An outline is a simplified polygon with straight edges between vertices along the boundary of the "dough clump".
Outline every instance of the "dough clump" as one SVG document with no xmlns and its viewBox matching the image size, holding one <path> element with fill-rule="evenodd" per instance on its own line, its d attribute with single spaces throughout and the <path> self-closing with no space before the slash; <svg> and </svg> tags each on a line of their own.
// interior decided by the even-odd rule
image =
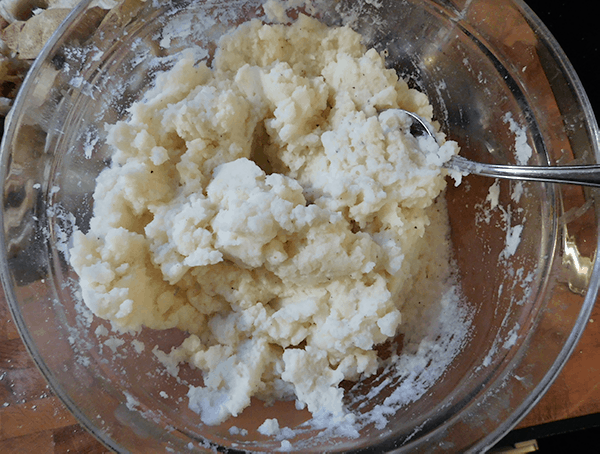
<svg viewBox="0 0 600 454">
<path fill-rule="evenodd" d="M 190 405 L 206 424 L 217 424 L 247 408 L 253 395 L 263 400 L 296 399 L 298 408 L 344 417 L 342 382 L 376 374 L 381 362 L 374 347 L 395 336 L 402 321 L 403 298 L 436 264 L 430 261 L 426 231 L 446 221 L 438 197 L 446 186 L 444 162 L 459 151 L 455 142 L 447 141 L 440 147 L 433 138 L 415 138 L 409 132 L 410 118 L 396 109 L 408 109 L 431 121 L 432 109 L 425 95 L 411 88 L 390 69 L 377 51 L 363 47 L 360 35 L 346 27 L 329 27 L 302 14 L 292 25 L 266 25 L 254 19 L 221 38 L 211 67 L 196 59 L 193 49 L 184 52 L 173 68 L 157 77 L 155 86 L 131 108 L 128 118 L 108 127 L 108 141 L 114 152 L 111 165 L 99 175 L 94 196 L 94 213 L 88 233 L 76 232 L 70 260 L 79 277 L 84 301 L 94 313 L 122 331 L 180 328 L 190 336 L 170 353 L 155 352 L 175 370 L 184 361 L 202 371 L 204 385 L 189 388 Z"/>
</svg>

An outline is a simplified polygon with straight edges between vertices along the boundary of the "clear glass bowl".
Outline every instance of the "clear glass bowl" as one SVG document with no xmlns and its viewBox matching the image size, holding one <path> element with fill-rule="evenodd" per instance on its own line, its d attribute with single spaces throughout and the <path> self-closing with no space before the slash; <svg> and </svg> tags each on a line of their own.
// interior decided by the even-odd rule
<svg viewBox="0 0 600 454">
<path fill-rule="evenodd" d="M 196 380 L 192 370 L 177 379 L 163 373 L 150 349 L 136 351 L 131 336 L 108 333 L 106 323 L 91 316 L 80 300 L 78 280 L 65 257 L 73 224 L 85 231 L 89 222 L 95 178 L 110 160 L 101 125 L 125 117 L 127 107 L 144 93 L 156 72 L 172 65 L 172 56 L 193 41 L 212 51 L 216 39 L 236 24 L 263 15 L 259 0 L 229 1 L 127 2 L 104 18 L 84 0 L 53 37 L 31 69 L 8 120 L 2 146 L 2 280 L 14 319 L 26 344 L 51 386 L 83 425 L 111 449 L 121 452 L 206 451 L 217 447 L 268 452 L 280 448 L 280 442 L 258 434 L 255 429 L 267 417 L 278 416 L 281 425 L 296 427 L 307 417 L 288 402 L 266 408 L 258 401 L 236 419 L 215 427 L 204 426 L 185 403 L 186 383 Z M 385 427 L 365 426 L 358 438 L 326 437 L 308 429 L 290 442 L 302 452 L 342 451 L 451 452 L 486 449 L 518 422 L 545 392 L 573 350 L 596 299 L 600 274 L 595 258 L 598 245 L 598 192 L 580 187 L 493 181 L 479 177 L 467 177 L 460 187 L 448 187 L 447 196 L 456 264 L 463 286 L 468 332 L 444 373 L 431 379 L 425 392 L 399 406 Z M 475 160 L 514 164 L 524 143 L 533 149 L 532 164 L 599 163 L 598 127 L 579 80 L 554 39 L 526 5 L 519 1 L 381 0 L 377 2 L 313 1 L 303 10 L 330 24 L 348 24 L 365 35 L 366 44 L 386 52 L 389 65 L 429 96 L 442 129 L 461 145 L 463 155 Z M 143 331 L 138 337 L 146 344 L 167 348 L 183 338 L 181 333 Z M 373 406 L 406 384 L 406 377 L 388 377 L 390 381 L 368 402 Z M 387 377 L 354 385 L 348 394 L 363 396 Z M 168 43 L 159 41 L 165 28 L 178 31 Z M 228 430 L 233 426 L 249 429 L 247 436 Z M 435 326 L 428 335 L 435 341 Z"/>
</svg>

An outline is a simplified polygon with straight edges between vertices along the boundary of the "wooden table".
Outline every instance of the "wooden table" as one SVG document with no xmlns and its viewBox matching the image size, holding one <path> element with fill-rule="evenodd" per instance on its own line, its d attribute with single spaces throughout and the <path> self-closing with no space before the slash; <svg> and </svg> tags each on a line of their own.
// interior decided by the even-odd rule
<svg viewBox="0 0 600 454">
<path fill-rule="evenodd" d="M 549 390 L 540 401 L 520 423 L 517 428 L 529 427 L 547 423 L 596 414 L 600 413 L 600 351 L 600 302 L 597 301 L 583 335 L 571 357 Z"/>
<path fill-rule="evenodd" d="M 35 452 L 37 454 L 66 453 L 76 453 L 97 454 L 110 452 L 82 427 L 48 387 L 44 378 L 35 365 L 24 345 L 13 322 L 3 294 L 0 297 L 0 454 Z"/>
<path fill-rule="evenodd" d="M 69 452 L 93 454 L 110 452 L 77 423 L 75 419 L 48 387 L 43 377 L 31 359 L 13 323 L 3 294 L 0 298 L 0 454 L 37 452 L 36 454 L 65 453 Z M 549 391 L 517 427 L 522 428 L 593 414 L 600 412 L 600 307 L 597 303 L 583 336 L 571 358 Z"/>
</svg>

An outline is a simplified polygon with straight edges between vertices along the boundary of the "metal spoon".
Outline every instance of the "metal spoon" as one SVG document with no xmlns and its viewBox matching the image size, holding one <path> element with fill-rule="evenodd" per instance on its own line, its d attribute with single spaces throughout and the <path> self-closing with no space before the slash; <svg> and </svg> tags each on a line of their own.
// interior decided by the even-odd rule
<svg viewBox="0 0 600 454">
<path fill-rule="evenodd" d="M 451 160 L 444 164 L 445 167 L 460 172 L 490 177 L 499 178 L 556 183 L 572 184 L 596 187 L 600 187 L 600 165 L 547 166 L 500 165 L 474 162 L 460 156 L 454 156 Z M 400 109 L 414 120 L 410 130 L 413 135 L 421 135 L 426 134 L 437 140 L 432 125 L 415 113 Z"/>
</svg>

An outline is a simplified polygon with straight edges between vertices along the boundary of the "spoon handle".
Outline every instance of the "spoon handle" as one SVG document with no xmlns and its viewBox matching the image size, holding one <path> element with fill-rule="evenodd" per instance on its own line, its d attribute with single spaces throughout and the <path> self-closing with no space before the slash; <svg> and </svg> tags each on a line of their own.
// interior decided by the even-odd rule
<svg viewBox="0 0 600 454">
<path fill-rule="evenodd" d="M 553 166 L 534 166 L 500 165 L 474 162 L 459 156 L 454 156 L 445 166 L 459 171 L 482 176 L 519 180 L 538 181 L 553 183 L 573 184 L 596 187 L 600 187 L 600 165 Z"/>
</svg>

